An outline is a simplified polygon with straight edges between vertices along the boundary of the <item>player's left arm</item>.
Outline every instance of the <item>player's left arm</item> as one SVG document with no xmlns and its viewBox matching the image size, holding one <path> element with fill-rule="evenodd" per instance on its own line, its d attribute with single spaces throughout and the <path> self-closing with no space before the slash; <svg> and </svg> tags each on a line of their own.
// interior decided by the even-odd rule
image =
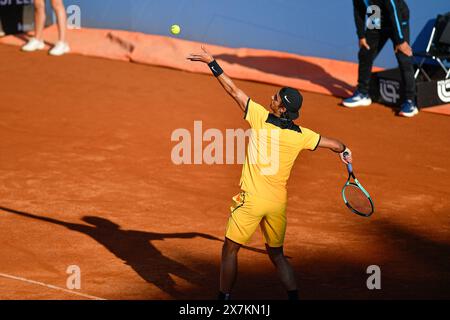
<svg viewBox="0 0 450 320">
<path fill-rule="evenodd" d="M 212 55 L 202 46 L 202 52 L 193 54 L 190 54 L 187 58 L 188 60 L 195 61 L 203 62 L 209 66 L 214 75 L 218 80 L 221 85 L 225 90 L 238 104 L 242 111 L 245 111 L 247 103 L 249 98 L 242 90 L 238 88 L 230 78 L 224 72 L 218 64 Z"/>
<path fill-rule="evenodd" d="M 319 143 L 317 147 L 330 149 L 332 151 L 338 153 L 341 159 L 345 164 L 352 163 L 352 153 L 350 149 L 346 147 L 343 143 L 338 140 L 322 136 L 321 135 Z M 348 155 L 344 156 L 344 154 L 345 153 Z"/>
</svg>

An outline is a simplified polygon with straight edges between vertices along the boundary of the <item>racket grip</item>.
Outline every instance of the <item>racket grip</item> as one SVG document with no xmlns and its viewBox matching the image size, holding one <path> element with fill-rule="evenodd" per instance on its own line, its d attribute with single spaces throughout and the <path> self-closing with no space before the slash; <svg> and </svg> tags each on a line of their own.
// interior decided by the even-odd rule
<svg viewBox="0 0 450 320">
<path fill-rule="evenodd" d="M 350 163 L 348 164 L 347 165 L 347 169 L 349 173 L 352 173 L 353 171 L 352 164 Z"/>
</svg>

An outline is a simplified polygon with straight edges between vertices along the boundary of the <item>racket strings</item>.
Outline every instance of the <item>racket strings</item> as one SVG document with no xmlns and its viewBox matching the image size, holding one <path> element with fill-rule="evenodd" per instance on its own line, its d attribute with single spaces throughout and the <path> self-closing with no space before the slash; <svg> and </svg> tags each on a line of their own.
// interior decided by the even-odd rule
<svg viewBox="0 0 450 320">
<path fill-rule="evenodd" d="M 344 188 L 344 193 L 349 206 L 360 213 L 367 215 L 373 213 L 373 207 L 371 202 L 365 194 L 358 186 L 353 185 L 349 185 Z"/>
</svg>

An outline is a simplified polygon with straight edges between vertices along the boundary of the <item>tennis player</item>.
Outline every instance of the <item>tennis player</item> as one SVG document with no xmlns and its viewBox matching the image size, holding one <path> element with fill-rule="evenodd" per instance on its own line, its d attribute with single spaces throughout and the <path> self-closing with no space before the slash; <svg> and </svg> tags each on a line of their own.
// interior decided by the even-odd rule
<svg viewBox="0 0 450 320">
<path fill-rule="evenodd" d="M 34 0 L 35 16 L 35 36 L 28 41 L 21 49 L 26 52 L 31 52 L 45 49 L 45 44 L 43 40 L 43 31 L 45 24 L 46 17 L 45 6 L 45 0 Z M 51 0 L 52 7 L 56 14 L 59 34 L 59 40 L 49 52 L 50 55 L 56 56 L 60 56 L 69 52 L 70 48 L 66 40 L 67 18 L 63 0 Z"/>
<path fill-rule="evenodd" d="M 251 99 L 241 90 L 232 81 L 223 71 L 215 59 L 202 46 L 202 52 L 188 55 L 187 60 L 203 62 L 208 65 L 214 75 L 228 94 L 232 96 L 244 113 L 244 118 L 250 124 L 252 131 L 240 182 L 241 192 L 233 198 L 233 203 L 226 229 L 226 236 L 222 251 L 222 257 L 220 273 L 220 283 L 219 300 L 230 300 L 237 273 L 237 254 L 242 245 L 248 242 L 259 225 L 264 237 L 267 251 L 271 261 L 275 266 L 281 281 L 288 293 L 288 300 L 298 300 L 298 290 L 293 270 L 283 252 L 283 246 L 286 228 L 287 182 L 293 165 L 299 153 L 304 149 L 315 150 L 319 147 L 329 149 L 339 154 L 341 160 L 346 164 L 352 161 L 351 152 L 344 144 L 334 139 L 324 137 L 309 129 L 297 125 L 292 121 L 298 118 L 303 99 L 299 91 L 295 89 L 286 87 L 273 94 L 269 108 L 271 112 Z M 261 150 L 265 147 L 271 151 L 270 158 L 266 150 Z M 344 152 L 349 152 L 348 156 L 344 158 Z"/>
</svg>

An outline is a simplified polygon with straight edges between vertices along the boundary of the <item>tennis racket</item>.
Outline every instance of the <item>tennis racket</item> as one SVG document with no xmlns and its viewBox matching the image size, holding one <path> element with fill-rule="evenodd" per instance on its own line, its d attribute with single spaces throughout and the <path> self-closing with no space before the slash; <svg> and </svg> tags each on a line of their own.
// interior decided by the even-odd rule
<svg viewBox="0 0 450 320">
<path fill-rule="evenodd" d="M 347 168 L 349 175 L 347 181 L 342 189 L 342 195 L 344 202 L 349 209 L 354 213 L 361 216 L 368 217 L 372 215 L 374 211 L 374 205 L 372 200 L 369 194 L 360 183 L 356 178 L 352 168 L 352 164 L 347 164 Z M 350 180 L 353 178 L 353 181 Z"/>
</svg>

